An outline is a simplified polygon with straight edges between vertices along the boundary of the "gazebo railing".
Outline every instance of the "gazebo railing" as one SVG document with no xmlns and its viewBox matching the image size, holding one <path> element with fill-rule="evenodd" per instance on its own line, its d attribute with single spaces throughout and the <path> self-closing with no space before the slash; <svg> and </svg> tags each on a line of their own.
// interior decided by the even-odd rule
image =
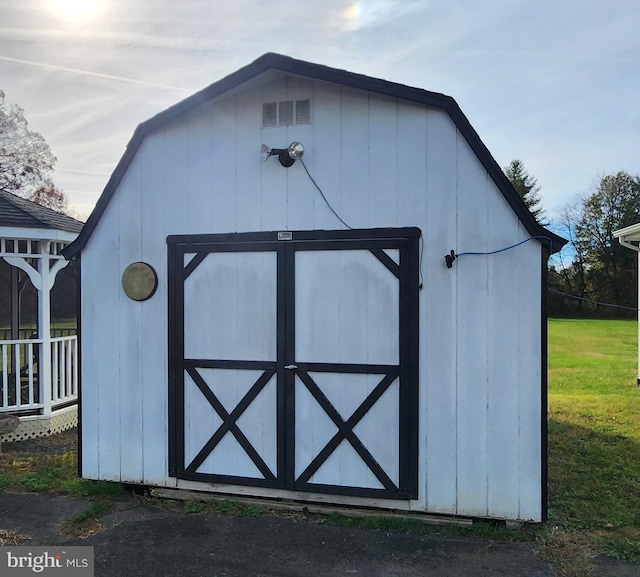
<svg viewBox="0 0 640 577">
<path fill-rule="evenodd" d="M 46 415 L 50 413 L 53 408 L 77 400 L 78 384 L 78 356 L 77 335 L 50 338 L 51 356 L 50 370 L 40 371 L 41 350 L 44 345 L 41 339 L 0 340 L 0 412 L 35 412 Z"/>
<path fill-rule="evenodd" d="M 53 327 L 51 329 L 51 338 L 71 336 L 77 334 L 77 329 L 74 327 L 63 328 Z M 32 335 L 37 334 L 35 328 L 28 328 L 18 330 L 18 339 L 23 340 L 30 339 Z M 11 340 L 11 328 L 0 328 L 0 342 Z"/>
<path fill-rule="evenodd" d="M 51 338 L 51 358 L 52 366 L 51 377 L 52 381 L 51 386 L 51 404 L 54 409 L 57 406 L 77 399 L 78 387 L 78 357 L 77 336 Z"/>
</svg>

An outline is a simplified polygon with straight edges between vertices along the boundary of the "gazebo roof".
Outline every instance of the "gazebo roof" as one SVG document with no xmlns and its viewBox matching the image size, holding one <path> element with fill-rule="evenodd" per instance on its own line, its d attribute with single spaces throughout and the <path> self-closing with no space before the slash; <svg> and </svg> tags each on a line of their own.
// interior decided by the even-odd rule
<svg viewBox="0 0 640 577">
<path fill-rule="evenodd" d="M 83 223 L 67 215 L 55 211 L 0 189 L 0 226 L 12 229 L 44 229 L 77 234 L 82 230 Z"/>
</svg>

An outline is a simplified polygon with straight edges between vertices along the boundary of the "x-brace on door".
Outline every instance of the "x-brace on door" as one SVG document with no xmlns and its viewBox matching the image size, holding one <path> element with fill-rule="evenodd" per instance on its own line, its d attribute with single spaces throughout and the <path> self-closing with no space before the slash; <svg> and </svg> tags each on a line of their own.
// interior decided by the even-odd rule
<svg viewBox="0 0 640 577">
<path fill-rule="evenodd" d="M 418 367 L 418 229 L 374 229 L 368 230 L 253 233 L 169 237 L 169 475 L 199 481 L 382 498 L 417 499 Z"/>
</svg>

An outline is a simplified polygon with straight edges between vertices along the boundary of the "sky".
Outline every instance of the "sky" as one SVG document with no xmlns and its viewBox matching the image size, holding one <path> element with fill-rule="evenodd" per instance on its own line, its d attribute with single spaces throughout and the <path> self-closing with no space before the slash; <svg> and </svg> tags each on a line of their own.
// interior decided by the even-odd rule
<svg viewBox="0 0 640 577">
<path fill-rule="evenodd" d="M 293 2 L 258 0 L 0 0 L 0 86 L 9 102 L 22 106 L 31 129 L 42 134 L 58 160 L 53 181 L 66 192 L 75 211 L 84 218 L 90 213 L 137 125 L 164 109 L 270 51 L 453 96 L 501 167 L 518 157 L 537 180 L 548 217 L 552 218 L 562 207 L 592 192 L 599 176 L 623 170 L 640 175 L 640 1 L 631 0 L 317 0 Z"/>
</svg>

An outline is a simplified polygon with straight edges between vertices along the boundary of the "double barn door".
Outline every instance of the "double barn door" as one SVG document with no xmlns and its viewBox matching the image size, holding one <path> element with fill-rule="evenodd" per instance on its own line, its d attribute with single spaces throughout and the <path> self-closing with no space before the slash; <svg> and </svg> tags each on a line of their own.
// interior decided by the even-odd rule
<svg viewBox="0 0 640 577">
<path fill-rule="evenodd" d="M 369 230 L 254 233 L 169 237 L 169 475 L 196 481 L 384 498 L 412 499 L 417 497 L 418 359 L 418 229 L 375 229 Z"/>
</svg>

